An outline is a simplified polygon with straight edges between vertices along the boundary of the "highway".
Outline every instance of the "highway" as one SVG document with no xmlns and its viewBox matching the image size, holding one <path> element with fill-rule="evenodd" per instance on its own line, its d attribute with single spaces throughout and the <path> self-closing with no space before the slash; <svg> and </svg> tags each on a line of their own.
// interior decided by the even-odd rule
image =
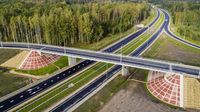
<svg viewBox="0 0 200 112">
<path fill-rule="evenodd" d="M 5 111 L 6 111 L 23 102 L 35 96 L 53 86 L 66 79 L 79 71 L 92 64 L 96 62 L 94 61 L 86 60 L 70 68 L 65 71 L 58 74 L 34 86 L 15 95 L 5 100 L 0 102 L 0 112 Z M 42 52 L 58 54 L 59 55 L 66 55 L 65 52 L 66 50 L 66 53 L 70 53 L 70 51 L 73 55 L 75 53 L 73 50 L 61 47 L 51 46 L 47 45 L 29 44 L 24 43 L 18 44 L 20 43 L 4 43 L 2 41 L 0 47 L 3 48 L 9 48 L 14 49 L 18 48 L 19 49 L 30 49 L 41 50 Z M 123 46 L 140 35 L 144 32 L 147 31 L 148 28 L 147 27 L 140 30 L 126 38 L 120 41 L 108 48 L 103 51 L 104 52 L 113 52 L 120 48 L 122 46 Z M 160 16 L 160 12 L 158 11 L 156 19 L 150 24 L 149 23 L 149 27 L 150 27 L 157 21 Z"/>
<path fill-rule="evenodd" d="M 183 43 L 195 48 L 200 49 L 200 46 L 192 43 L 181 38 L 172 33 L 170 29 L 170 22 L 168 22 L 166 26 L 165 24 L 165 28 L 164 28 L 167 34 L 171 37 Z M 170 18 L 169 13 L 166 12 L 168 11 L 163 10 L 163 11 L 168 18 Z"/>
<path fill-rule="evenodd" d="M 78 103 L 90 94 L 100 86 L 114 75 L 119 71 L 121 70 L 121 66 L 119 65 L 115 65 L 114 67 L 91 83 L 84 88 L 79 91 L 60 104 L 55 107 L 55 108 L 50 111 L 55 112 L 60 112 L 67 111 L 72 107 Z M 168 25 L 169 20 L 169 16 L 166 15 L 166 12 L 165 15 L 165 22 L 162 26 L 148 41 L 143 44 L 130 55 L 133 56 L 137 56 L 141 55 L 143 51 L 149 47 L 156 39 L 162 31 L 166 25 Z M 182 71 L 184 70 L 191 73 L 194 71 L 192 69 L 192 71 L 188 69 L 184 69 L 176 66 L 172 66 L 165 64 L 158 64 L 158 66 L 155 64 L 154 68 L 155 67 L 158 67 L 158 69 L 169 69 L 173 70 Z M 144 62 L 138 63 L 139 62 L 138 60 L 134 62 L 130 62 L 133 63 L 141 64 L 148 63 Z M 121 59 L 122 63 L 121 61 L 122 64 L 124 60 L 126 62 L 130 61 L 127 59 Z M 198 69 L 196 72 L 199 74 L 199 73 Z"/>
</svg>

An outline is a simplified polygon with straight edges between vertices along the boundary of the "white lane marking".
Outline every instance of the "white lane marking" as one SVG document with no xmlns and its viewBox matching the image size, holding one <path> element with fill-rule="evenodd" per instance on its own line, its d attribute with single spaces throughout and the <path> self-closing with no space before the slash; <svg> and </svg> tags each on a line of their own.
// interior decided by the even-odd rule
<svg viewBox="0 0 200 112">
<path fill-rule="evenodd" d="M 66 74 L 63 74 L 64 77 Z"/>
<path fill-rule="evenodd" d="M 14 100 L 11 100 L 10 103 L 14 102 Z"/>
<path fill-rule="evenodd" d="M 53 80 L 50 81 L 53 82 Z"/>
<path fill-rule="evenodd" d="M 0 108 L 3 108 L 4 106 L 5 105 L 1 105 Z"/>
<path fill-rule="evenodd" d="M 71 71 L 68 71 L 69 74 Z"/>
<path fill-rule="evenodd" d="M 33 92 L 31 95 L 33 95 L 43 89 L 39 89 L 39 90 Z"/>
<path fill-rule="evenodd" d="M 19 97 L 22 98 L 24 96 L 22 95 Z"/>
<path fill-rule="evenodd" d="M 75 71 L 75 67 L 73 70 Z"/>
<path fill-rule="evenodd" d="M 56 78 L 59 79 L 59 77 Z"/>
<path fill-rule="evenodd" d="M 59 87 L 47 94 L 45 94 L 45 95 L 30 103 L 17 111 L 18 112 L 25 108 L 38 101 L 44 97 L 45 97 L 49 94 L 50 94 L 60 88 L 64 86 L 65 85 L 70 84 L 68 83 L 64 84 L 64 85 Z M 70 88 L 65 88 L 65 89 L 56 94 L 50 98 L 43 102 L 37 106 L 33 108 L 28 112 L 30 112 L 34 110 L 44 104 L 52 99 L 65 91 L 69 89 Z M 92 75 L 102 68 L 108 65 L 106 64 L 102 66 L 95 71 L 94 71 L 87 76 L 83 78 L 75 83 L 73 84 L 75 85 L 79 83 Z M 75 77 L 74 81 L 76 79 Z M 79 76 L 81 76 L 80 74 Z"/>
<path fill-rule="evenodd" d="M 77 67 L 80 68 L 80 66 Z"/>
<path fill-rule="evenodd" d="M 33 92 L 33 93 L 30 94 L 33 95 L 37 92 Z"/>
<path fill-rule="evenodd" d="M 32 89 L 33 88 L 29 89 L 26 91 L 31 91 Z"/>
<path fill-rule="evenodd" d="M 43 84 L 46 86 L 47 84 L 48 83 Z"/>
</svg>

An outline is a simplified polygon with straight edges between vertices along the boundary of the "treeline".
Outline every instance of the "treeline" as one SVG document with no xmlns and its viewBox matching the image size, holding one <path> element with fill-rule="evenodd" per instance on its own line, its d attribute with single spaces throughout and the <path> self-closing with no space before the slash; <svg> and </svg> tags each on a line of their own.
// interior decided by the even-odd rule
<svg viewBox="0 0 200 112">
<path fill-rule="evenodd" d="M 76 43 L 91 43 L 96 42 L 102 39 L 106 36 L 110 34 L 114 34 L 125 31 L 134 26 L 134 25 L 147 18 L 149 15 L 150 8 L 146 4 L 126 3 L 110 3 L 105 4 L 101 3 L 86 4 L 78 5 L 80 4 L 68 5 L 61 3 L 40 5 L 32 4 L 24 4 L 19 2 L 12 4 L 0 4 L 0 39 L 4 41 L 30 42 L 33 43 L 44 43 L 58 45 L 63 45 L 70 46 Z"/>
<path fill-rule="evenodd" d="M 184 3 L 166 4 L 163 6 L 169 9 L 172 15 L 172 21 L 176 28 L 177 28 L 177 32 L 182 36 L 186 38 L 186 39 L 189 38 L 193 40 L 200 41 L 200 34 L 199 29 L 200 31 L 200 4 L 188 3 Z"/>
</svg>

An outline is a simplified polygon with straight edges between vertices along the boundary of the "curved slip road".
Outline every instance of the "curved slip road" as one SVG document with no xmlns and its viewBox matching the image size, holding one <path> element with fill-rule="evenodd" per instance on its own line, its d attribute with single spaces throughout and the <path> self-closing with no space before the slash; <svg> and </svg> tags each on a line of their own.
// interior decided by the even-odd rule
<svg viewBox="0 0 200 112">
<path fill-rule="evenodd" d="M 200 49 L 200 46 L 192 43 L 193 42 L 190 42 L 181 38 L 177 36 L 173 33 L 171 32 L 170 27 L 170 22 L 167 22 L 167 26 L 166 24 L 164 28 L 166 32 L 166 33 L 171 37 L 183 43 L 195 48 Z M 163 11 L 168 18 L 170 18 L 170 16 L 168 12 L 164 10 Z"/>
</svg>

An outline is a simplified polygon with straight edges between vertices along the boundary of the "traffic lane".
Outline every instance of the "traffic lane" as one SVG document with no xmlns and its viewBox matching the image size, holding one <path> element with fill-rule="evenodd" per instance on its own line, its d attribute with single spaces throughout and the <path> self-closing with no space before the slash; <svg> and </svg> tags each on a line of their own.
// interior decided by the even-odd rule
<svg viewBox="0 0 200 112">
<path fill-rule="evenodd" d="M 77 73 L 79 70 L 84 68 L 92 63 L 94 63 L 94 61 L 86 60 L 88 61 L 85 61 L 63 72 L 62 72 L 59 74 L 50 78 L 49 79 L 42 82 L 38 84 L 37 85 L 25 90 L 22 92 L 12 97 L 8 98 L 9 99 L 2 101 L 4 102 L 0 102 L 0 112 L 3 111 L 7 110 L 8 109 L 13 106 L 15 106 L 19 103 L 25 101 L 29 98 L 36 95 L 45 90 L 51 87 L 52 86 L 53 86 L 59 82 L 69 77 L 73 74 Z M 34 88 L 38 88 L 39 86 L 39 89 L 33 89 Z M 31 88 L 32 90 L 30 91 Z"/>
<path fill-rule="evenodd" d="M 109 79 L 115 74 L 116 74 L 116 72 L 120 71 L 121 67 L 120 65 L 116 66 L 115 66 L 109 70 L 109 71 L 98 78 L 94 81 L 89 84 L 85 87 L 73 95 L 68 99 L 56 107 L 55 109 L 51 110 L 51 112 L 60 112 L 67 111 L 68 109 L 76 104 L 86 97 L 86 96 L 92 92 L 97 88 L 103 84 L 103 82 L 104 82 Z"/>
<path fill-rule="evenodd" d="M 191 69 L 184 67 L 176 66 L 172 66 L 172 71 L 179 72 L 181 72 L 185 74 L 191 74 L 197 76 L 199 76 L 200 74 L 200 70 L 195 69 Z"/>
</svg>

